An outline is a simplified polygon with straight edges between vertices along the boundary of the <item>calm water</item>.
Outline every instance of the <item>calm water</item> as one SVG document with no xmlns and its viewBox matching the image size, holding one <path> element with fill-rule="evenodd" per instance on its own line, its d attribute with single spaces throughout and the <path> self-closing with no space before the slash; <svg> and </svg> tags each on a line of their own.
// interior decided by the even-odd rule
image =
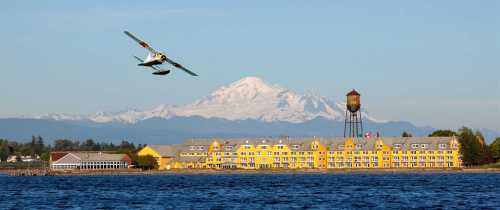
<svg viewBox="0 0 500 210">
<path fill-rule="evenodd" d="M 257 174 L 235 175 L 180 175 L 146 176 L 92 177 L 14 177 L 0 176 L 0 209 L 50 209 L 54 208 L 71 209 L 182 209 L 299 209 L 309 208 L 318 209 L 376 208 L 385 209 L 417 208 L 432 209 L 451 208 L 474 209 L 480 208 L 493 209 L 500 209 L 500 174 L 462 174 L 458 173 L 422 174 Z"/>
</svg>

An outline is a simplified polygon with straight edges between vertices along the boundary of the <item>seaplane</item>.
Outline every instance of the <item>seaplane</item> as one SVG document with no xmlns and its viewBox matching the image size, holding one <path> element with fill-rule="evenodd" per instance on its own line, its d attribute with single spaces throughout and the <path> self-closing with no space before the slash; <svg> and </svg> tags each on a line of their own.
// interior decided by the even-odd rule
<svg viewBox="0 0 500 210">
<path fill-rule="evenodd" d="M 180 64 L 168 58 L 165 53 L 159 52 L 154 49 L 148 45 L 148 44 L 127 31 L 124 31 L 124 33 L 135 41 L 141 46 L 149 51 L 149 52 L 147 56 L 144 60 L 136 56 L 134 56 L 140 63 L 137 65 L 140 66 L 149 67 L 156 71 L 151 74 L 158 75 L 165 75 L 170 73 L 170 70 L 166 70 L 159 67 L 157 66 L 166 62 L 179 69 L 180 69 L 193 76 L 198 76 L 197 74 L 189 70 Z"/>
</svg>

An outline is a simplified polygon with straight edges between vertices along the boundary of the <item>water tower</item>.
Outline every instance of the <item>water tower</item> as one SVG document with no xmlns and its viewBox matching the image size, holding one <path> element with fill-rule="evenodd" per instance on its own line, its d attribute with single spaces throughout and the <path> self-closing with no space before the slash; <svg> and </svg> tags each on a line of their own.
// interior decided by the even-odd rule
<svg viewBox="0 0 500 210">
<path fill-rule="evenodd" d="M 363 128 L 360 108 L 361 108 L 360 98 L 360 94 L 356 91 L 353 88 L 353 90 L 349 92 L 346 96 L 347 96 L 346 111 L 345 118 L 344 137 L 362 137 L 363 135 Z"/>
</svg>

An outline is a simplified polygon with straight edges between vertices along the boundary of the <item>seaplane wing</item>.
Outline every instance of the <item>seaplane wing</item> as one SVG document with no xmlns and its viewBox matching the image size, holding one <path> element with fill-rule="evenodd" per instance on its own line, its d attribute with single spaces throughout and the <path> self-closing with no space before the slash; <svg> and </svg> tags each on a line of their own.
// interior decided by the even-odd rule
<svg viewBox="0 0 500 210">
<path fill-rule="evenodd" d="M 145 42 L 141 40 L 129 32 L 128 31 L 124 31 L 124 33 L 138 43 L 144 48 L 150 51 L 151 53 L 155 54 L 159 53 L 151 47 Z"/>
<path fill-rule="evenodd" d="M 180 69 L 193 76 L 198 76 L 197 74 L 187 69 L 180 64 L 175 62 L 172 60 L 168 58 L 166 58 L 166 62 L 167 62 L 174 66 L 175 67 Z"/>
<path fill-rule="evenodd" d="M 170 70 L 165 70 L 161 68 L 153 66 L 147 66 L 155 70 L 156 71 L 151 74 L 160 75 L 165 75 L 170 73 Z M 135 58 L 142 63 L 145 62 L 142 59 L 136 56 L 133 57 Z"/>
</svg>

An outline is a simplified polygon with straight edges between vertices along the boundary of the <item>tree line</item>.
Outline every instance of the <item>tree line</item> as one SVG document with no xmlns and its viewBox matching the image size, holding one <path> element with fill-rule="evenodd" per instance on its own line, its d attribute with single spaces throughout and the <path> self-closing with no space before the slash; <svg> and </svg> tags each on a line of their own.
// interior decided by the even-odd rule
<svg viewBox="0 0 500 210">
<path fill-rule="evenodd" d="M 451 130 L 436 130 L 428 136 L 435 137 L 447 137 L 456 136 L 460 144 L 460 148 L 462 156 L 462 161 L 465 166 L 475 166 L 496 163 L 500 162 L 500 137 L 498 137 L 489 145 L 487 144 L 483 135 L 479 130 L 474 132 L 471 128 L 463 127 L 456 132 Z"/>
<path fill-rule="evenodd" d="M 132 160 L 134 165 L 140 168 L 149 169 L 156 168 L 156 160 L 152 157 L 138 157 L 137 152 L 144 147 L 140 144 L 136 145 L 133 143 L 124 140 L 117 144 L 101 142 L 97 142 L 92 139 L 88 139 L 82 142 L 68 139 L 61 139 L 55 140 L 53 145 L 45 144 L 43 138 L 40 136 L 32 136 L 31 142 L 25 143 L 21 143 L 4 139 L 0 139 L 0 160 L 3 162 L 7 160 L 10 156 L 18 156 L 17 160 L 20 161 L 20 156 L 30 156 L 34 157 L 39 156 L 42 161 L 49 161 L 50 151 L 105 151 L 113 153 L 120 153 L 127 154 Z"/>
<path fill-rule="evenodd" d="M 32 136 L 31 142 L 25 143 L 19 143 L 15 141 L 11 141 L 6 139 L 0 139 L 0 161 L 6 161 L 9 156 L 33 156 L 31 157 L 39 156 L 43 159 L 48 160 L 50 148 L 50 146 L 45 145 L 42 137 L 38 136 Z"/>
</svg>

